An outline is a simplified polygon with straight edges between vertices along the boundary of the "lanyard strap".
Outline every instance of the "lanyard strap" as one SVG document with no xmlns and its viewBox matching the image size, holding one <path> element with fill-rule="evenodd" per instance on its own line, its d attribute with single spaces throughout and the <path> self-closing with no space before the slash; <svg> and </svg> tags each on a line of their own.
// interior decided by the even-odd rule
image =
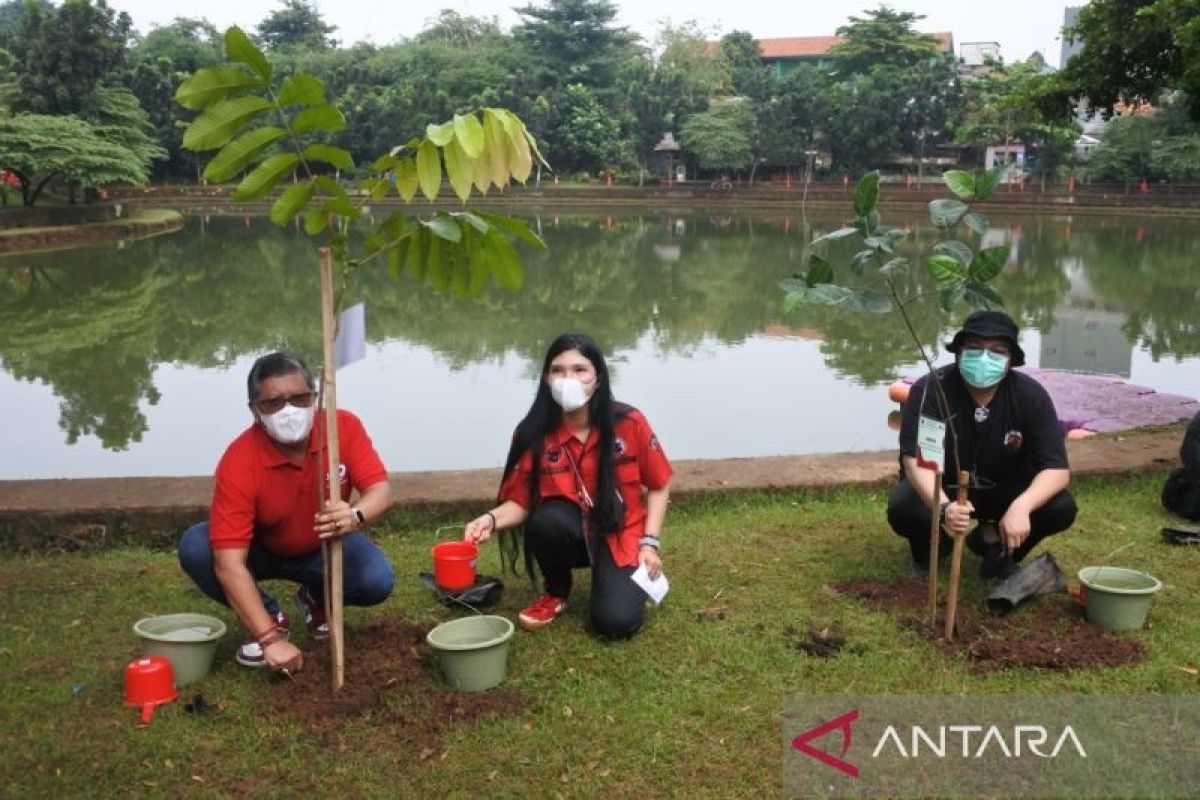
<svg viewBox="0 0 1200 800">
<path fill-rule="evenodd" d="M 564 444 L 562 448 L 567 457 L 572 470 L 581 504 L 585 510 L 590 510 L 594 507 L 594 503 L 584 484 L 580 470 L 569 448 L 569 444 Z"/>
</svg>

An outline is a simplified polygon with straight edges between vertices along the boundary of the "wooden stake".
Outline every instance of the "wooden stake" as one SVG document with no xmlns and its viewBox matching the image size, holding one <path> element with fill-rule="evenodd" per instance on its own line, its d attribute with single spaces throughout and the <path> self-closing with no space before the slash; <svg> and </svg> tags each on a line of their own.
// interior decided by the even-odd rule
<svg viewBox="0 0 1200 800">
<path fill-rule="evenodd" d="M 952 532 L 953 540 L 950 580 L 948 590 L 947 614 L 944 634 L 946 641 L 953 641 L 956 621 L 961 565 L 966 533 Z M 959 470 L 959 477 L 956 502 L 961 505 L 966 505 L 968 498 L 968 487 L 970 479 L 970 472 Z"/>
<path fill-rule="evenodd" d="M 336 368 L 333 351 L 335 328 L 331 252 L 329 248 L 320 248 L 323 351 L 324 364 L 322 389 L 326 419 L 327 473 L 326 491 L 322 494 L 325 500 L 340 498 L 340 461 L 336 397 Z M 341 689 L 344 684 L 343 593 L 343 543 L 338 536 L 323 543 L 325 603 L 330 634 L 332 669 L 332 685 L 335 692 Z"/>
<path fill-rule="evenodd" d="M 942 488 L 942 474 L 940 470 L 935 472 L 935 481 L 933 489 L 933 504 L 931 508 L 931 525 L 930 532 L 928 582 L 928 606 L 929 624 L 932 628 L 936 624 L 941 526 L 940 511 L 940 499 Z"/>
</svg>

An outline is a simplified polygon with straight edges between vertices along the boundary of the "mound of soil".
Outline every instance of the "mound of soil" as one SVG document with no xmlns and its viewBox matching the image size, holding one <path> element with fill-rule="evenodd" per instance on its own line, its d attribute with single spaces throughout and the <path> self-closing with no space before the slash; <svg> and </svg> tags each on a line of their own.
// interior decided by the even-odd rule
<svg viewBox="0 0 1200 800">
<path fill-rule="evenodd" d="M 940 597 L 943 607 L 937 627 L 931 628 L 925 616 L 928 588 L 924 581 L 909 578 L 897 581 L 854 580 L 835 583 L 831 588 L 838 592 L 861 600 L 874 610 L 899 612 L 902 626 L 918 631 L 949 655 L 964 654 L 973 669 L 984 672 L 1011 667 L 1037 668 L 1064 671 L 1093 667 L 1113 667 L 1141 663 L 1145 657 L 1145 646 L 1140 640 L 1115 634 L 1087 622 L 1079 605 L 1065 595 L 1035 598 L 1007 617 L 994 617 L 960 603 L 957 615 L 957 632 L 953 643 L 942 638 L 944 621 L 944 591 Z"/>
<path fill-rule="evenodd" d="M 517 715 L 526 708 L 526 701 L 517 693 L 502 689 L 471 693 L 450 691 L 436 679 L 436 666 L 424 639 L 429 628 L 398 620 L 386 620 L 358 630 L 348 630 L 345 657 L 344 687 L 334 695 L 332 688 L 330 649 L 326 641 L 305 650 L 305 668 L 290 680 L 282 676 L 273 683 L 270 702 L 275 711 L 295 718 L 322 742 L 335 743 L 353 726 L 369 724 L 372 734 L 384 734 L 392 741 L 408 745 L 394 750 L 425 758 L 439 750 L 442 734 L 449 726 L 495 716 Z"/>
</svg>

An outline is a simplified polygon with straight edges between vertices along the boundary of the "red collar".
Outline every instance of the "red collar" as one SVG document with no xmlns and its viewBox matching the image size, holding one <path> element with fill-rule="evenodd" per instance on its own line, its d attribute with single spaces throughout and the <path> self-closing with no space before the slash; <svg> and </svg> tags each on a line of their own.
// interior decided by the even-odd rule
<svg viewBox="0 0 1200 800">
<path fill-rule="evenodd" d="M 556 445 L 560 447 L 566 447 L 572 439 L 577 443 L 579 441 L 564 421 L 557 429 L 546 436 L 546 445 Z M 591 426 L 587 438 L 582 444 L 582 453 L 596 446 L 599 434 L 596 426 Z"/>
</svg>

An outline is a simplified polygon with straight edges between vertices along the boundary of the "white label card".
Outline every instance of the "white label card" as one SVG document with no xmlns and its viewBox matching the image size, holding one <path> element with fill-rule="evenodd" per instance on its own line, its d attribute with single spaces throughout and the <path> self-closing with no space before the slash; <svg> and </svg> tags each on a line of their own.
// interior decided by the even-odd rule
<svg viewBox="0 0 1200 800">
<path fill-rule="evenodd" d="M 920 461 L 936 464 L 938 472 L 944 472 L 944 438 L 946 430 L 946 426 L 944 422 L 925 416 L 920 416 L 917 435 L 917 443 Z"/>
</svg>

